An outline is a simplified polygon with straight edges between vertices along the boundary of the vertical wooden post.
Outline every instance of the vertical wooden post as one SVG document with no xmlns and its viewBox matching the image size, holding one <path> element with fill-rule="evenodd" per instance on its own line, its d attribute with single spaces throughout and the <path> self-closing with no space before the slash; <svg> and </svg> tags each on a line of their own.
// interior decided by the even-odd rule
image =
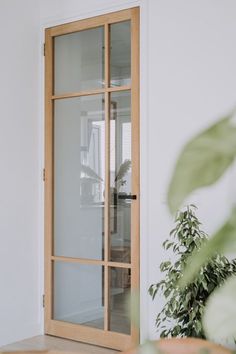
<svg viewBox="0 0 236 354">
<path fill-rule="evenodd" d="M 104 293 L 105 299 L 105 305 L 104 328 L 106 331 L 110 329 L 110 293 L 109 289 L 110 285 L 108 262 L 110 257 L 110 94 L 108 91 L 110 84 L 110 30 L 108 22 L 105 25 L 105 242 L 104 246 L 105 252 L 105 275 L 104 279 L 105 283 L 105 289 Z"/>
</svg>

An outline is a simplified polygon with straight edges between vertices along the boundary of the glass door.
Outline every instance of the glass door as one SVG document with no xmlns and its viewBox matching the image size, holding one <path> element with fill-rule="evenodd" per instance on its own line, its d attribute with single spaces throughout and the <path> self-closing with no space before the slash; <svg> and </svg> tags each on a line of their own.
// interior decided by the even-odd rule
<svg viewBox="0 0 236 354">
<path fill-rule="evenodd" d="M 46 29 L 45 80 L 46 134 L 45 177 L 45 332 L 49 334 L 123 350 L 138 342 L 139 332 L 131 322 L 126 300 L 139 288 L 139 38 L 139 8 L 133 8 L 128 10 L 88 19 Z"/>
</svg>

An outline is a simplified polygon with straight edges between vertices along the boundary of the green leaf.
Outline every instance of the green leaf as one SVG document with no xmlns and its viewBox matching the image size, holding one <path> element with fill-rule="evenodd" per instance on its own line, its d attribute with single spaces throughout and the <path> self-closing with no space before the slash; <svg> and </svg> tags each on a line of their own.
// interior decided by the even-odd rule
<svg viewBox="0 0 236 354">
<path fill-rule="evenodd" d="M 162 262 L 160 265 L 160 270 L 163 272 L 167 270 L 168 270 L 171 265 L 171 262 L 169 261 L 165 261 L 167 262 Z"/>
<path fill-rule="evenodd" d="M 164 249 L 166 246 L 166 244 L 170 241 L 168 239 L 164 241 L 162 245 Z"/>
<path fill-rule="evenodd" d="M 206 334 L 209 339 L 218 341 L 221 340 L 228 340 L 236 338 L 236 308 L 235 304 L 236 284 L 236 277 L 232 276 L 226 281 L 224 285 L 216 290 L 209 298 L 207 302 L 205 312 L 203 318 L 203 324 Z"/>
<path fill-rule="evenodd" d="M 200 250 L 195 251 L 189 258 L 187 262 L 183 276 L 180 280 L 179 285 L 182 287 L 186 286 L 190 282 L 191 282 L 198 273 L 201 267 L 209 261 L 209 259 L 217 253 L 223 253 L 232 252 L 236 251 L 236 206 L 232 211 L 231 215 L 228 220 L 216 233 L 210 240 L 204 242 Z"/>
<path fill-rule="evenodd" d="M 236 127 L 233 125 L 231 119 L 233 115 L 232 112 L 229 116 L 220 120 L 215 124 L 195 137 L 186 144 L 179 157 L 168 190 L 168 205 L 171 212 L 174 213 L 180 206 L 188 195 L 196 189 L 213 184 L 218 180 L 232 163 L 236 155 Z"/>
<path fill-rule="evenodd" d="M 173 244 L 175 243 L 171 242 L 167 244 L 169 245 L 166 246 L 166 250 L 168 250 L 172 245 L 173 247 Z"/>
</svg>

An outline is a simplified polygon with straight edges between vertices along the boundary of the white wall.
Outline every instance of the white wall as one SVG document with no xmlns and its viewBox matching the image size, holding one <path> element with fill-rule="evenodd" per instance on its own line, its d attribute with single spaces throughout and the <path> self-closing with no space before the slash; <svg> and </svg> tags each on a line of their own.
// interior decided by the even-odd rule
<svg viewBox="0 0 236 354">
<path fill-rule="evenodd" d="M 235 41 L 236 31 L 235 13 L 236 9 L 236 3 L 232 0 L 223 1 L 219 0 L 177 0 L 150 0 L 148 12 L 149 16 L 148 36 L 149 40 L 148 61 L 148 91 L 149 95 L 148 106 L 148 206 L 149 213 L 148 222 L 148 280 L 149 284 L 157 279 L 158 275 L 157 265 L 165 256 L 161 250 L 160 245 L 167 235 L 172 225 L 166 206 L 166 196 L 167 186 L 178 152 L 187 139 L 225 113 L 231 110 L 236 104 L 236 69 L 235 65 L 236 55 Z M 199 215 L 207 232 L 212 232 L 224 219 L 230 207 L 230 193 L 229 186 L 230 176 L 228 175 L 213 188 L 196 193 L 191 199 L 199 208 Z M 156 335 L 153 325 L 158 306 L 150 301 L 148 318 L 149 326 L 148 334 Z"/>
<path fill-rule="evenodd" d="M 40 330 L 40 321 L 39 259 L 38 245 L 39 237 L 39 189 L 40 183 L 39 158 L 38 97 L 38 87 L 39 33 L 38 2 L 34 0 L 0 0 L 0 21 L 1 25 L 0 40 L 1 44 L 0 67 L 0 95 L 1 99 L 0 110 L 0 162 L 1 166 L 0 203 L 0 277 L 1 281 L 0 294 L 0 346 L 28 337 L 38 334 Z"/>
<path fill-rule="evenodd" d="M 119 10 L 123 8 L 131 7 L 136 5 L 140 1 L 136 0 L 89 0 L 85 1 L 77 0 L 40 0 L 40 4 L 41 24 L 47 24 L 47 23 L 51 25 L 52 21 L 58 22 L 70 19 L 72 20 L 78 17 L 85 17 L 83 18 L 94 16 L 94 13 L 104 13 Z"/>
</svg>

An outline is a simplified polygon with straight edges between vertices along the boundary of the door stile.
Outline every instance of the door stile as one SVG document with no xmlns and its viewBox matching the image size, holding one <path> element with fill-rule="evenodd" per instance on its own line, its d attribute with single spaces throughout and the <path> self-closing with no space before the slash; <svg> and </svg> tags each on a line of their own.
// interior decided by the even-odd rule
<svg viewBox="0 0 236 354">
<path fill-rule="evenodd" d="M 110 241 L 109 243 L 110 235 L 110 95 L 107 90 L 109 86 L 110 77 L 110 72 L 109 68 L 110 64 L 110 42 L 109 25 L 107 22 L 105 25 L 105 216 L 104 220 L 105 224 L 104 226 L 105 232 L 104 253 L 105 267 L 104 288 L 105 304 L 104 308 L 105 312 L 104 321 L 104 328 L 107 332 L 110 327 L 110 320 L 109 311 L 110 305 L 109 301 L 110 297 L 109 290 L 109 272 L 108 263 L 110 256 L 109 257 Z"/>
<path fill-rule="evenodd" d="M 52 265 L 51 257 L 53 252 L 53 114 L 53 103 L 52 99 L 53 89 L 53 37 L 51 36 L 50 29 L 47 29 L 45 35 L 45 110 L 45 330 L 47 330 L 52 317 L 52 286 L 53 282 Z"/>
<path fill-rule="evenodd" d="M 132 202 L 131 211 L 131 266 L 131 300 L 134 295 L 135 300 L 139 298 L 140 276 L 140 198 L 140 163 L 139 159 L 140 153 L 139 149 L 140 143 L 139 114 L 140 116 L 139 99 L 140 94 L 139 89 L 139 74 L 140 68 L 139 59 L 140 55 L 139 40 L 139 8 L 132 9 L 131 32 L 131 87 L 132 85 L 131 94 L 131 110 L 132 132 L 132 194 L 137 195 L 137 199 Z M 135 344 L 139 343 L 140 329 L 135 324 L 131 322 L 131 332 L 132 342 Z M 136 311 L 139 312 L 139 301 L 133 301 L 138 304 Z"/>
</svg>

